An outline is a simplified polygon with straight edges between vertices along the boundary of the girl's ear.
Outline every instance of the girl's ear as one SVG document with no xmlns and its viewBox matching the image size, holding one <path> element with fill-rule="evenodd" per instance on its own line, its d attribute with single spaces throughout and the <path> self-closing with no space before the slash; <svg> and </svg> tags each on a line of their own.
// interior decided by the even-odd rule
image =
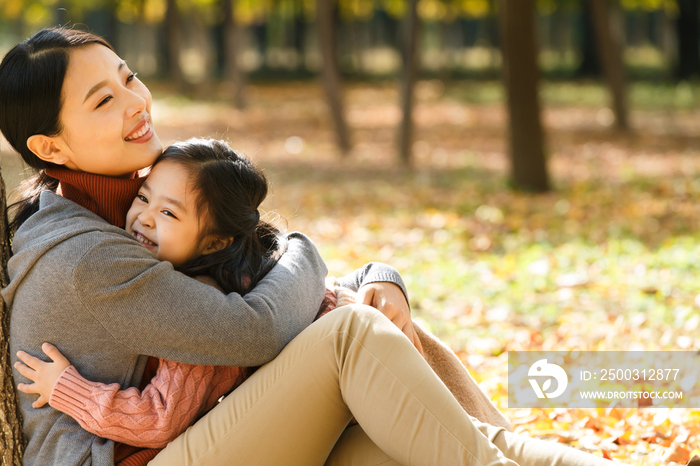
<svg viewBox="0 0 700 466">
<path fill-rule="evenodd" d="M 208 235 L 205 239 L 203 244 L 204 246 L 202 253 L 204 255 L 210 254 L 224 249 L 229 246 L 233 243 L 234 239 L 233 237 L 221 237 L 213 235 Z"/>
<path fill-rule="evenodd" d="M 68 160 L 67 156 L 62 151 L 53 138 L 40 134 L 30 136 L 27 140 L 27 146 L 36 156 L 45 161 L 60 165 L 65 164 Z"/>
</svg>

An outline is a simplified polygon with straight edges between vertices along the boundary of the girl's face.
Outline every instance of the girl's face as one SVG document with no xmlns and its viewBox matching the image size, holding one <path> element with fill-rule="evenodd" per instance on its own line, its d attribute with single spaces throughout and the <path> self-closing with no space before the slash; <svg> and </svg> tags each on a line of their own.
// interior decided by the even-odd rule
<svg viewBox="0 0 700 466">
<path fill-rule="evenodd" d="M 62 132 L 54 139 L 56 154 L 55 163 L 61 163 L 72 170 L 116 177 L 128 175 L 152 164 L 162 151 L 161 143 L 151 126 L 151 111 L 152 97 L 147 88 L 138 80 L 125 63 L 111 50 L 99 44 L 91 44 L 71 51 L 62 91 L 63 105 L 60 117 Z"/>
<path fill-rule="evenodd" d="M 176 163 L 164 161 L 157 164 L 150 173 L 133 202 L 126 219 L 126 231 L 130 233 L 160 260 L 170 262 L 177 267 L 192 259 L 208 252 L 209 237 L 200 241 L 200 220 L 196 206 L 196 197 L 191 188 L 188 171 Z"/>
</svg>

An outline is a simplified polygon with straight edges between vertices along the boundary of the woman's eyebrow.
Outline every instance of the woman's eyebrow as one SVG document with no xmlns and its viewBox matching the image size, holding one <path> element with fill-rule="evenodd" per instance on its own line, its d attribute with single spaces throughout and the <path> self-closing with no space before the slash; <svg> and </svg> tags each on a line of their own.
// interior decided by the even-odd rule
<svg viewBox="0 0 700 466">
<path fill-rule="evenodd" d="M 108 80 L 104 80 L 98 83 L 89 90 L 85 98 L 83 103 L 84 103 L 96 92 L 100 89 L 108 84 Z M 120 70 L 126 65 L 125 61 L 121 61 L 118 67 L 118 71 L 122 71 Z"/>
</svg>

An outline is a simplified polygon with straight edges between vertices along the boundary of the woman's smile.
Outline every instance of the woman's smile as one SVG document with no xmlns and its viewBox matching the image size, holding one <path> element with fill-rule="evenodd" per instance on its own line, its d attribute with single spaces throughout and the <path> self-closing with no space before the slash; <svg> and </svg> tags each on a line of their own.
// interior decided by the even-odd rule
<svg viewBox="0 0 700 466">
<path fill-rule="evenodd" d="M 130 142 L 145 142 L 149 140 L 154 134 L 154 132 L 149 124 L 150 116 L 147 115 L 137 126 L 125 139 L 125 141 Z"/>
</svg>

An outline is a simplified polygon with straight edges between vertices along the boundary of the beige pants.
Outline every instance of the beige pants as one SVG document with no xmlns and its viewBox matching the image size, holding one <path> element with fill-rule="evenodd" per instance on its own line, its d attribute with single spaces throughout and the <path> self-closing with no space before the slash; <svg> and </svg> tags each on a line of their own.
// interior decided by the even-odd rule
<svg viewBox="0 0 700 466">
<path fill-rule="evenodd" d="M 382 314 L 368 306 L 354 305 L 337 309 L 310 326 L 289 344 L 276 359 L 262 367 L 214 409 L 171 443 L 149 464 L 153 466 L 208 465 L 282 466 L 351 465 L 610 465 L 606 460 L 555 444 L 526 438 L 483 423 L 467 415 L 444 385 L 403 334 Z M 359 424 L 348 428 L 348 422 L 354 416 Z"/>
</svg>

